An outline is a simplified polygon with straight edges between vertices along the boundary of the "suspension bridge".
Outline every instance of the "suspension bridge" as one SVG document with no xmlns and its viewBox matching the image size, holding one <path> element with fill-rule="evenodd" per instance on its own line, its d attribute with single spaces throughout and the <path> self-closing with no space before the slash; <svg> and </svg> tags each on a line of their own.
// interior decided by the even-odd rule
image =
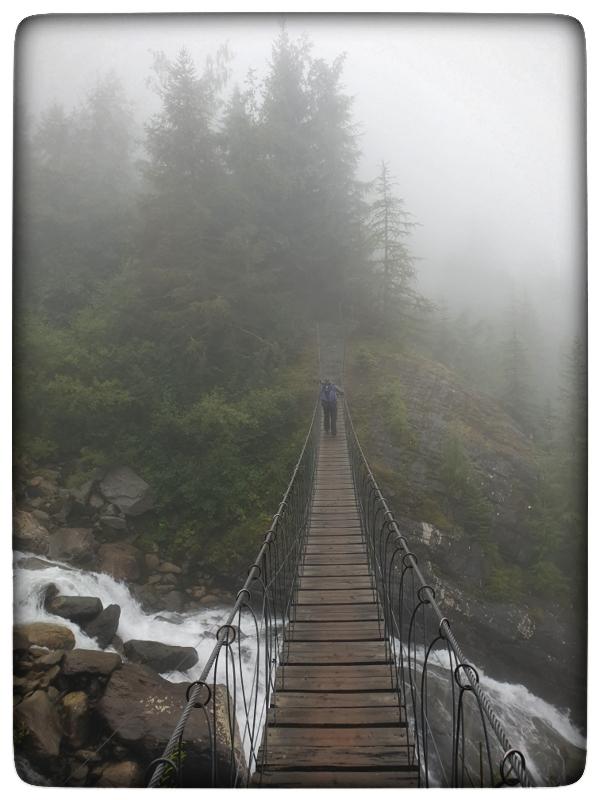
<svg viewBox="0 0 600 800">
<path fill-rule="evenodd" d="M 317 400 L 308 433 L 286 491 L 254 563 L 228 617 L 217 632 L 214 648 L 197 681 L 189 685 L 182 701 L 182 714 L 162 755 L 148 766 L 148 786 L 186 786 L 186 724 L 191 714 L 202 714 L 206 724 L 205 759 L 206 785 L 245 787 L 337 787 L 532 786 L 523 753 L 513 745 L 480 682 L 476 667 L 468 661 L 437 601 L 379 488 L 356 435 L 347 398 L 339 398 L 337 435 L 323 432 Z M 320 373 L 342 383 L 344 351 L 342 334 L 331 326 L 320 350 Z"/>
</svg>

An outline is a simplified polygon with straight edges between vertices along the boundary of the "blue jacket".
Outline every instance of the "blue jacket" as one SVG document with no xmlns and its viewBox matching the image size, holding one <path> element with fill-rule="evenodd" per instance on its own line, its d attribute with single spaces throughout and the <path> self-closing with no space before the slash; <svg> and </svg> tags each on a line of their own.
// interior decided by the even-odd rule
<svg viewBox="0 0 600 800">
<path fill-rule="evenodd" d="M 327 402 L 333 404 L 337 403 L 337 387 L 332 383 L 324 385 L 321 386 L 320 397 L 321 402 Z"/>
</svg>

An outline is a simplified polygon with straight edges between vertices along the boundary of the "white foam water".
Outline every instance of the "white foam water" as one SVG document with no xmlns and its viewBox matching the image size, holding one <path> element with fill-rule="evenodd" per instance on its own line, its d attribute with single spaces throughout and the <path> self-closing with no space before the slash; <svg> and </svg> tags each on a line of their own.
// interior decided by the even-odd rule
<svg viewBox="0 0 600 800">
<path fill-rule="evenodd" d="M 525 685 L 499 681 L 491 677 L 477 664 L 472 664 L 477 670 L 480 684 L 487 695 L 507 735 L 512 747 L 521 751 L 525 758 L 528 771 L 535 785 L 561 785 L 571 780 L 583 769 L 586 746 L 586 739 L 583 733 L 572 721 L 568 709 L 559 709 L 533 693 Z M 448 685 L 450 658 L 447 649 L 437 649 L 431 652 L 428 685 L 429 694 L 437 700 L 435 713 L 445 718 L 437 721 L 436 728 L 450 730 L 450 699 Z M 424 657 L 423 648 L 417 648 L 416 655 L 418 667 L 422 665 Z M 434 764 L 435 773 L 442 774 Z M 399 653 L 399 643 L 396 639 L 396 648 Z"/>
<path fill-rule="evenodd" d="M 125 642 L 132 639 L 157 641 L 166 644 L 196 648 L 199 658 L 198 663 L 189 670 L 163 673 L 162 677 L 174 683 L 194 681 L 198 679 L 215 646 L 217 632 L 229 615 L 230 608 L 212 607 L 185 614 L 165 611 L 150 613 L 144 611 L 125 583 L 117 581 L 107 574 L 81 570 L 27 553 L 15 552 L 15 562 L 32 557 L 45 561 L 50 565 L 46 568 L 34 570 L 15 566 L 14 595 L 14 621 L 18 624 L 37 622 L 58 622 L 72 631 L 75 637 L 75 647 L 99 650 L 97 642 L 86 635 L 76 623 L 49 613 L 44 607 L 44 595 L 49 584 L 54 584 L 61 595 L 99 597 L 104 607 L 117 603 L 121 609 L 117 634 Z M 235 668 L 238 673 L 243 670 L 246 699 L 239 690 L 236 695 L 237 715 L 240 732 L 247 757 L 250 749 L 250 738 L 244 722 L 246 716 L 244 701 L 252 706 L 250 716 L 254 718 L 254 704 L 257 710 L 258 733 L 252 736 L 257 746 L 264 713 L 261 713 L 264 696 L 264 679 L 259 682 L 258 693 L 254 699 L 251 692 L 255 677 L 256 629 L 251 619 L 242 617 L 239 623 L 242 635 L 240 646 L 232 648 L 233 659 L 227 664 L 223 647 L 217 663 L 216 681 L 226 683 L 228 669 L 230 682 Z M 210 683 L 215 674 L 211 670 Z"/>
</svg>

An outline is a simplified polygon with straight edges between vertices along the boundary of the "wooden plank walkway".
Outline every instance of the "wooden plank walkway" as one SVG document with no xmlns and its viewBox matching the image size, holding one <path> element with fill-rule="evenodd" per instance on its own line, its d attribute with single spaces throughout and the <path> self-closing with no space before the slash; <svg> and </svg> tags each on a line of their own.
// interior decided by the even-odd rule
<svg viewBox="0 0 600 800">
<path fill-rule="evenodd" d="M 342 415 L 339 415 L 337 437 L 321 434 L 311 525 L 299 578 L 299 588 L 291 622 L 287 629 L 276 679 L 276 689 L 268 716 L 253 784 L 266 787 L 417 787 L 418 771 L 411 763 L 412 750 L 408 741 L 404 707 L 400 705 L 392 678 L 391 663 L 382 630 L 380 608 L 375 595 L 359 518 Z"/>
</svg>

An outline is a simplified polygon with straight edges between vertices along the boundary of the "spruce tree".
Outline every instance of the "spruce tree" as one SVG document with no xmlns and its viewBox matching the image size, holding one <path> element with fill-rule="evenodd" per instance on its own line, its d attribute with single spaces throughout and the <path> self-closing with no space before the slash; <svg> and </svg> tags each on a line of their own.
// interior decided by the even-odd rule
<svg viewBox="0 0 600 800">
<path fill-rule="evenodd" d="M 404 201 L 395 194 L 396 183 L 386 163 L 382 161 L 379 174 L 375 181 L 374 190 L 375 197 L 370 209 L 370 236 L 375 271 L 376 289 L 375 301 L 381 324 L 385 325 L 394 319 L 407 322 L 411 309 L 418 305 L 419 297 L 413 286 L 415 274 L 414 262 L 409 252 L 406 240 L 414 225 L 404 207 Z"/>
</svg>

